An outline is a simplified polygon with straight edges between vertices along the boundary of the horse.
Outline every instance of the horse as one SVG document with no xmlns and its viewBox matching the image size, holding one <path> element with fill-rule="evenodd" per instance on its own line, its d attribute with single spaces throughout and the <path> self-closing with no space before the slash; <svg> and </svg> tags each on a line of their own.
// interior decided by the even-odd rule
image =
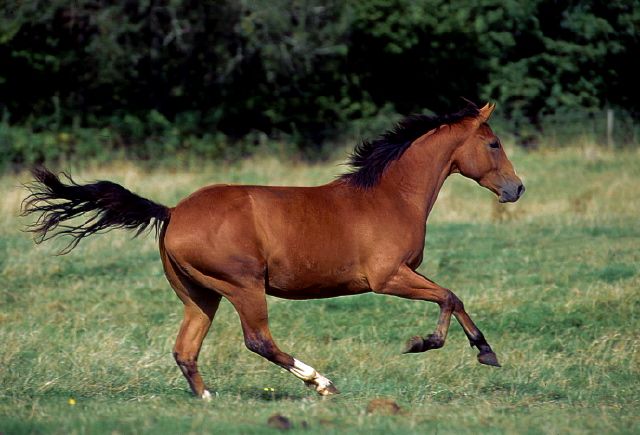
<svg viewBox="0 0 640 435">
<path fill-rule="evenodd" d="M 350 170 L 324 185 L 312 187 L 277 187 L 246 185 L 212 185 L 201 188 L 170 208 L 136 195 L 118 184 L 103 180 L 81 186 L 65 173 L 66 182 L 44 167 L 34 168 L 29 194 L 22 203 L 23 215 L 37 214 L 37 220 L 28 227 L 38 244 L 55 236 L 68 236 L 72 240 L 61 253 L 68 253 L 87 235 L 119 228 L 141 231 L 155 227 L 161 260 L 167 280 L 184 306 L 184 315 L 173 350 L 174 357 L 195 396 L 210 400 L 211 394 L 198 370 L 197 362 L 201 346 L 223 297 L 229 301 L 239 315 L 246 348 L 285 369 L 323 396 L 340 392 L 326 376 L 279 349 L 269 330 L 266 295 L 296 300 L 355 295 L 369 292 L 437 303 L 441 309 L 434 333 L 408 340 L 405 353 L 423 352 L 444 346 L 452 314 L 462 327 L 481 364 L 500 367 L 496 354 L 454 293 L 415 271 L 423 259 L 427 218 L 447 176 L 457 172 L 495 193 L 501 202 L 516 202 L 526 190 L 487 121 L 496 106 L 490 102 L 481 108 L 470 103 L 460 111 L 442 116 L 412 115 L 376 139 L 359 143 L 350 156 Z M 91 217 L 82 224 L 65 223 L 88 212 Z"/>
</svg>

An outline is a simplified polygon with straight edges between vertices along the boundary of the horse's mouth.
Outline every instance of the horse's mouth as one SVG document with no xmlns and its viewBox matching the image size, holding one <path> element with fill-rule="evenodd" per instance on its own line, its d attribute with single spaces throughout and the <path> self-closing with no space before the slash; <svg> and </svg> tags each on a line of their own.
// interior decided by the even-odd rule
<svg viewBox="0 0 640 435">
<path fill-rule="evenodd" d="M 520 198 L 518 197 L 505 197 L 501 195 L 498 200 L 500 204 L 501 203 L 511 203 L 515 202 Z"/>
</svg>

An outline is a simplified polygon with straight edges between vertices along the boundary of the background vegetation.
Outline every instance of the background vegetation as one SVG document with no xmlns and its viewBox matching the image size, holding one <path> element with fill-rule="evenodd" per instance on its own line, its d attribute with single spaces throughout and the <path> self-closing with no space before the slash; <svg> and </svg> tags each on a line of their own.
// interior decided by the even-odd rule
<svg viewBox="0 0 640 435">
<path fill-rule="evenodd" d="M 54 256 L 64 242 L 44 244 L 35 249 L 29 236 L 19 231 L 26 222 L 16 216 L 24 191 L 16 186 L 30 178 L 25 174 L 0 176 L 0 272 L 0 433 L 254 433 L 268 431 L 267 418 L 278 412 L 289 418 L 300 433 L 620 433 L 637 434 L 640 430 L 640 304 L 640 240 L 638 186 L 640 182 L 640 152 L 636 150 L 612 151 L 587 145 L 582 148 L 515 153 L 511 157 L 528 187 L 525 196 L 515 205 L 498 205 L 494 195 L 458 175 L 450 177 L 436 205 L 428 229 L 425 261 L 419 271 L 456 291 L 495 349 L 504 367 L 497 369 L 479 365 L 460 327 L 454 321 L 446 347 L 423 354 L 400 355 L 403 344 L 410 336 L 432 332 L 438 316 L 437 305 L 374 295 L 311 301 L 285 301 L 269 297 L 271 329 L 281 347 L 329 376 L 343 393 L 325 401 L 291 375 L 245 349 L 238 319 L 231 305 L 223 301 L 200 357 L 201 371 L 217 395 L 209 404 L 193 398 L 170 353 L 181 317 L 181 305 L 164 278 L 153 236 L 131 239 L 131 234 L 116 231 L 87 240 L 68 256 Z M 273 158 L 263 157 L 226 165 L 211 164 L 198 171 L 146 171 L 134 164 L 70 168 L 79 180 L 112 179 L 148 197 L 170 205 L 199 186 L 213 182 L 306 185 L 327 182 L 340 170 L 335 164 L 284 164 Z M 368 401 L 382 397 L 394 399 L 403 409 L 401 415 L 367 414 Z"/>
<path fill-rule="evenodd" d="M 0 165 L 6 168 L 67 159 L 111 159 L 114 150 L 135 158 L 156 159 L 166 156 L 232 157 L 246 154 L 271 139 L 288 144 L 285 151 L 302 150 L 306 156 L 315 156 L 330 142 L 377 133 L 387 128 L 398 113 L 452 110 L 460 106 L 460 96 L 476 101 L 496 100 L 506 128 L 516 134 L 518 144 L 535 144 L 538 133 L 560 134 L 559 145 L 567 141 L 567 126 L 579 125 L 570 135 L 588 134 L 604 142 L 604 107 L 617 111 L 617 144 L 638 143 L 631 119 L 639 114 L 638 63 L 632 61 L 640 50 L 640 0 L 611 1 L 419 0 L 360 0 L 356 2 L 300 0 L 152 0 L 113 2 L 90 0 L 33 0 L 0 3 Z"/>
</svg>

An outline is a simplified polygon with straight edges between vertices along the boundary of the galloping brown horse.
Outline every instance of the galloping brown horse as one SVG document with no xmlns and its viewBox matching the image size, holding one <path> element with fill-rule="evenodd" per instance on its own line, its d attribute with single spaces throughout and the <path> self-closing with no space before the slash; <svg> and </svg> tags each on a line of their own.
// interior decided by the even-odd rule
<svg viewBox="0 0 640 435">
<path fill-rule="evenodd" d="M 39 218 L 29 229 L 38 235 L 37 243 L 60 234 L 73 237 L 65 253 L 72 249 L 82 238 L 102 230 L 122 228 L 142 230 L 153 225 L 159 233 L 160 254 L 167 279 L 184 304 L 184 317 L 174 348 L 174 357 L 195 395 L 207 399 L 211 397 L 197 369 L 197 356 L 222 297 L 230 301 L 240 317 L 245 343 L 250 350 L 291 372 L 322 395 L 338 393 L 331 381 L 312 368 L 280 350 L 269 333 L 266 294 L 288 299 L 323 298 L 372 292 L 434 302 L 440 305 L 440 315 L 434 334 L 410 339 L 406 352 L 422 352 L 444 346 L 452 313 L 462 326 L 472 346 L 478 347 L 478 362 L 499 367 L 497 357 L 454 293 L 415 272 L 423 257 L 426 219 L 446 178 L 457 171 L 497 194 L 501 202 L 515 202 L 525 190 L 487 121 L 495 106 L 489 103 L 480 109 L 471 104 L 460 112 L 439 117 L 411 116 L 375 141 L 360 144 L 350 158 L 352 170 L 326 185 L 315 187 L 276 187 L 215 185 L 201 188 L 171 209 L 140 197 L 108 180 L 79 186 L 69 176 L 66 184 L 44 168 L 33 170 L 36 181 L 30 185 L 31 195 L 24 202 L 24 214 L 40 213 Z M 93 211 L 94 216 L 80 226 L 60 225 L 66 220 Z"/>
</svg>

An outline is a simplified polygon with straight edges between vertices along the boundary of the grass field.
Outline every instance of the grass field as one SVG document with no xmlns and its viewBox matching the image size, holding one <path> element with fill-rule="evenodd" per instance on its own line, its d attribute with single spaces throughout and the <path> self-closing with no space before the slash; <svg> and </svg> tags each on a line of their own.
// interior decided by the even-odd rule
<svg viewBox="0 0 640 435">
<path fill-rule="evenodd" d="M 267 426 L 267 418 L 278 412 L 290 419 L 296 432 L 321 433 L 640 433 L 640 151 L 609 152 L 593 146 L 556 151 L 516 152 L 512 158 L 528 189 L 520 203 L 499 206 L 492 194 L 457 175 L 447 181 L 430 219 L 422 273 L 457 292 L 504 364 L 501 370 L 479 365 L 460 327 L 454 322 L 445 348 L 421 354 L 399 354 L 407 338 L 433 332 L 439 307 L 431 304 L 373 295 L 304 302 L 269 299 L 272 331 L 281 348 L 317 368 L 334 381 L 343 394 L 323 400 L 286 372 L 244 349 L 238 318 L 229 303 L 223 302 L 201 352 L 200 369 L 217 396 L 210 404 L 193 398 L 170 353 L 182 314 L 181 305 L 164 279 L 153 236 L 134 239 L 122 231 L 90 238 L 67 256 L 54 255 L 64 244 L 54 242 L 35 247 L 29 235 L 19 231 L 27 221 L 17 216 L 24 191 L 16 187 L 29 176 L 1 176 L 0 243 L 0 433 L 247 433 L 277 431 Z M 208 165 L 192 170 L 146 172 L 127 162 L 104 168 L 70 168 L 78 180 L 112 179 L 147 197 L 172 205 L 199 186 L 215 182 L 306 185 L 324 183 L 344 169 L 335 165 L 286 164 L 271 158 L 256 158 L 228 166 Z M 366 413 L 367 404 L 374 398 L 392 398 L 403 408 L 400 414 Z"/>
</svg>

